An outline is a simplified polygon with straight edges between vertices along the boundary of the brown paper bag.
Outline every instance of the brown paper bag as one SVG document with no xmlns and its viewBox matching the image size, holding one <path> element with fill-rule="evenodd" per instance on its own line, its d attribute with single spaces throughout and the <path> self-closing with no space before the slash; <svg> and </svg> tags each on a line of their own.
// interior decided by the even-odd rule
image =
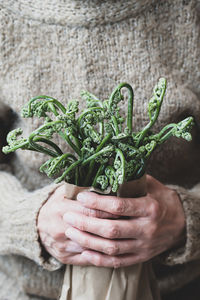
<svg viewBox="0 0 200 300">
<path fill-rule="evenodd" d="M 160 299 L 156 283 L 152 271 L 150 262 L 146 263 L 141 263 L 127 267 L 117 268 L 119 269 L 90 266 L 85 267 L 69 265 L 66 265 L 66 269 L 63 282 L 60 299 L 58 300 L 156 300 Z M 143 176 L 141 179 L 127 182 L 121 185 L 117 193 L 117 196 L 126 197 L 137 197 L 145 195 L 146 191 L 146 176 Z M 102 194 L 102 191 L 92 188 L 80 187 L 66 183 L 66 194 L 68 198 L 75 200 L 78 193 L 82 191 L 95 191 Z M 109 194 L 111 190 L 107 189 L 103 194 Z"/>
</svg>

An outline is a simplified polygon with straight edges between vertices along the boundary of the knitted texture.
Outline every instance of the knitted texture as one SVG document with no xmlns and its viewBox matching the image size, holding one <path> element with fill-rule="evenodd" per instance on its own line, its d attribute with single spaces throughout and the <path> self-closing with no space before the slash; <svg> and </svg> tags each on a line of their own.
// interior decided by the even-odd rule
<svg viewBox="0 0 200 300">
<path fill-rule="evenodd" d="M 119 1 L 121 0 L 113 1 L 104 1 L 94 0 L 84 1 L 80 0 L 72 1 L 58 1 L 54 0 L 52 1 L 48 0 L 42 1 L 38 0 L 34 1 L 18 0 L 9 0 L 5 2 L 2 1 L 2 6 L 7 8 L 9 12 L 13 13 L 21 17 L 21 16 L 26 18 L 30 20 L 45 21 L 45 23 L 54 25 L 81 26 L 92 26 L 119 21 L 123 20 L 130 16 L 136 15 L 141 12 L 149 6 L 153 2 L 157 2 L 154 0 L 140 0 L 142 1 L 133 0 Z"/>
<path fill-rule="evenodd" d="M 160 263 L 170 266 L 164 272 L 165 276 L 161 275 L 159 282 L 159 286 L 163 294 L 167 294 L 170 285 L 170 290 L 175 291 L 173 290 L 179 289 L 189 282 L 196 278 L 199 274 L 200 260 L 200 251 L 199 253 L 200 245 L 199 233 L 200 225 L 200 203 L 199 199 L 200 191 L 200 183 L 193 188 L 188 190 L 187 190 L 179 186 L 172 185 L 168 185 L 168 187 L 174 190 L 179 194 L 183 207 L 185 213 L 186 221 L 186 240 L 183 246 L 176 249 L 171 250 L 159 256 Z M 165 278 L 167 272 L 167 280 Z"/>
<path fill-rule="evenodd" d="M 38 211 L 41 206 L 48 198 L 50 194 L 54 191 L 57 186 L 56 184 L 52 184 L 45 187 L 34 192 L 29 193 L 22 188 L 18 180 L 10 174 L 4 172 L 0 172 L 1 210 L 1 216 L 0 239 L 1 240 L 0 249 L 0 254 L 15 254 L 25 256 L 39 264 L 50 270 L 53 270 L 61 266 L 52 256 L 50 263 L 45 261 L 41 254 L 41 246 L 40 246 L 38 233 L 36 229 L 36 223 Z M 8 190 L 10 198 L 12 201 L 7 200 Z"/>
<path fill-rule="evenodd" d="M 200 191 L 200 183 L 192 189 L 187 191 L 186 189 L 177 186 L 169 185 L 168 187 L 177 191 L 179 195 L 184 209 L 186 220 L 186 242 L 184 247 L 180 248 L 176 251 L 171 251 L 169 255 L 167 255 L 166 259 L 166 263 L 170 265 L 177 264 L 182 264 L 186 262 L 192 258 L 194 260 L 200 258 L 200 251 L 199 253 L 200 245 L 199 232 L 195 230 L 200 227 L 200 217 L 199 213 L 200 209 L 200 203 L 199 199 Z"/>
<path fill-rule="evenodd" d="M 200 71 L 200 53 L 198 45 L 199 35 L 199 19 L 200 13 L 199 4 L 197 0 L 159 1 L 152 0 L 130 1 L 66 0 L 40 1 L 10 0 L 6 1 L 0 0 L 0 100 L 16 113 L 16 121 L 13 127 L 22 127 L 25 136 L 41 123 L 36 119 L 20 119 L 20 109 L 31 97 L 41 94 L 46 94 L 57 98 L 63 103 L 78 97 L 81 89 L 86 89 L 105 99 L 119 82 L 126 81 L 133 85 L 135 95 L 134 106 L 134 130 L 141 128 L 148 122 L 147 101 L 151 96 L 153 87 L 159 77 L 166 77 L 168 82 L 167 92 L 155 130 L 156 131 L 169 122 L 176 122 L 189 115 L 194 115 L 196 125 L 193 131 L 193 141 L 189 143 L 174 139 L 166 143 L 154 153 L 149 166 L 149 173 L 165 183 L 176 185 L 175 189 L 180 192 L 187 221 L 187 240 L 184 248 L 168 253 L 162 262 L 172 264 L 183 263 L 187 265 L 189 261 L 200 258 L 200 248 L 197 234 L 200 230 L 199 213 L 199 189 L 195 186 L 192 192 L 187 190 L 199 182 L 200 174 L 199 138 L 200 114 L 199 87 Z M 14 177 L 5 171 L 0 173 L 0 205 L 2 212 L 0 218 L 0 253 L 8 256 L 0 260 L 0 282 L 5 282 L 5 276 L 9 277 L 10 266 L 6 262 L 11 255 L 15 262 L 13 266 L 18 275 L 17 279 L 8 281 L 7 287 L 0 286 L 0 299 L 14 299 L 27 300 L 28 294 L 43 297 L 57 299 L 62 280 L 62 269 L 56 270 L 60 265 L 53 258 L 47 261 L 43 258 L 36 227 L 36 219 L 40 208 L 56 185 L 49 185 L 50 180 L 38 172 L 38 168 L 46 158 L 41 154 L 19 150 L 10 163 L 10 167 Z M 176 278 L 185 283 L 191 279 L 191 269 L 183 268 L 190 271 L 176 273 L 176 267 L 172 267 L 174 271 L 172 281 L 169 274 L 162 278 L 160 286 L 168 292 L 177 285 L 173 283 Z M 193 274 L 198 277 L 200 271 L 198 265 Z M 23 289 L 26 295 L 15 298 Z M 65 147 L 61 141 L 57 141 L 61 148 Z M 40 266 L 46 269 L 55 271 L 42 270 Z M 0 104 L 0 112 L 4 106 Z"/>
</svg>

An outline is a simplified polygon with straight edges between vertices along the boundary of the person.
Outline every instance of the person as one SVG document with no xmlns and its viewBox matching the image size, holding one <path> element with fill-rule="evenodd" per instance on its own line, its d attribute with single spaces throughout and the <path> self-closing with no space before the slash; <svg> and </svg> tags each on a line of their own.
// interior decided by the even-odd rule
<svg viewBox="0 0 200 300">
<path fill-rule="evenodd" d="M 84 88 L 101 97 L 107 97 L 116 83 L 126 81 L 133 85 L 135 94 L 134 111 L 134 120 L 135 132 L 149 121 L 145 109 L 145 104 L 157 79 L 162 76 L 166 77 L 168 82 L 167 92 L 155 131 L 170 121 L 176 122 L 186 116 L 193 115 L 195 119 L 192 142 L 188 143 L 172 139 L 153 155 L 149 165 L 147 180 L 148 192 L 146 198 L 125 200 L 121 198 L 100 196 L 90 193 L 80 194 L 77 202 L 64 198 L 63 186 L 54 184 L 37 170 L 44 160 L 42 155 L 26 151 L 19 151 L 7 160 L 1 154 L 0 175 L 0 205 L 1 209 L 0 222 L 0 300 L 58 299 L 64 272 L 64 264 L 71 264 L 119 267 L 154 258 L 156 274 L 161 293 L 172 299 L 174 291 L 199 278 L 200 272 L 200 241 L 199 237 L 200 221 L 200 184 L 199 127 L 200 123 L 199 80 L 199 50 L 198 46 L 199 28 L 199 9 L 197 0 L 186 1 L 180 0 L 175 2 L 154 0 L 94 1 L 69 0 L 65 1 L 0 1 L 1 53 L 0 83 L 1 93 L 1 122 L 7 125 L 1 126 L 1 136 L 10 128 L 22 127 L 25 135 L 39 125 L 39 121 L 29 119 L 24 121 L 20 116 L 20 108 L 34 95 L 47 94 L 65 102 L 79 96 L 79 91 Z M 110 215 L 131 216 L 123 229 L 120 222 L 115 226 Z M 122 239 L 129 237 L 129 241 L 125 243 Z M 13 112 L 10 118 L 10 108 Z"/>
</svg>

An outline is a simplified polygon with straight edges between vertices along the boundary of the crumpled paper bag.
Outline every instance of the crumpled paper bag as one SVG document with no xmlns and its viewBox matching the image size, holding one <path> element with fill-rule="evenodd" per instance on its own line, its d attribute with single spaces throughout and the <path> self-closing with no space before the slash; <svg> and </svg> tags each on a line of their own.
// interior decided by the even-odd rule
<svg viewBox="0 0 200 300">
<path fill-rule="evenodd" d="M 59 300 L 156 300 L 160 299 L 159 294 L 151 266 L 150 262 L 133 265 L 128 267 L 122 267 L 117 269 L 92 266 L 80 266 L 66 265 L 66 267 L 61 294 Z M 144 175 L 141 179 L 127 182 L 121 185 L 117 193 L 117 196 L 126 197 L 135 197 L 144 196 L 146 193 L 146 176 Z M 84 187 L 80 187 L 66 183 L 66 194 L 69 199 L 75 200 L 79 192 L 84 191 L 94 191 L 103 194 L 111 194 L 110 188 L 103 192 L 97 189 Z"/>
</svg>

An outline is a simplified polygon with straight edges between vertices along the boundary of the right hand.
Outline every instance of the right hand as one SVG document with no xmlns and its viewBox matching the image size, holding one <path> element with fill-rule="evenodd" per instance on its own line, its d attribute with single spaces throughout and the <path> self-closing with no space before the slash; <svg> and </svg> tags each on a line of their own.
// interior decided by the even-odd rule
<svg viewBox="0 0 200 300">
<path fill-rule="evenodd" d="M 97 210 L 85 208 L 80 202 L 68 199 L 65 194 L 65 186 L 63 185 L 58 187 L 42 207 L 39 212 L 37 225 L 41 241 L 44 247 L 49 253 L 63 264 L 83 265 L 89 265 L 88 260 L 82 254 L 82 252 L 87 249 L 81 247 L 78 243 L 72 241 L 66 237 L 65 232 L 69 226 L 63 219 L 63 215 L 68 212 L 75 212 L 81 218 L 82 215 L 94 217 L 99 218 L 114 218 L 119 217 L 109 213 L 103 212 Z"/>
</svg>

